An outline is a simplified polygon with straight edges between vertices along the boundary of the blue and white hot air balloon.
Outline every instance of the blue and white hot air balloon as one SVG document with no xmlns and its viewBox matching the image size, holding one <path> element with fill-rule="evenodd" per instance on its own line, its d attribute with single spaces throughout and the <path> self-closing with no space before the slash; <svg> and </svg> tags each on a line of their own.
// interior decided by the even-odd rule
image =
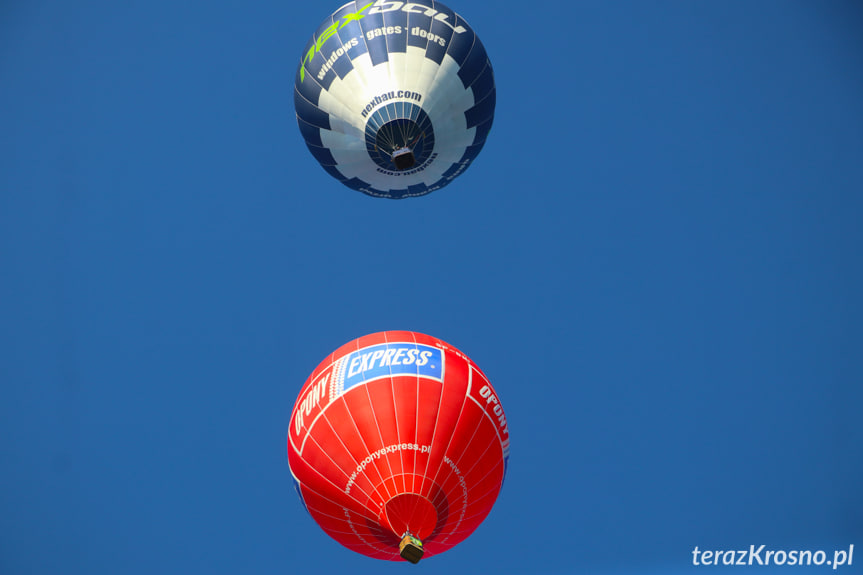
<svg viewBox="0 0 863 575">
<path fill-rule="evenodd" d="M 495 106 L 495 85 L 492 67 L 482 43 L 464 19 L 436 0 L 366 2 L 359 0 L 347 3 L 324 20 L 304 50 L 296 76 L 294 97 L 298 126 L 311 152 L 327 172 L 349 187 L 369 195 L 396 199 L 423 195 L 443 187 L 463 172 L 478 155 L 491 128 Z"/>
</svg>

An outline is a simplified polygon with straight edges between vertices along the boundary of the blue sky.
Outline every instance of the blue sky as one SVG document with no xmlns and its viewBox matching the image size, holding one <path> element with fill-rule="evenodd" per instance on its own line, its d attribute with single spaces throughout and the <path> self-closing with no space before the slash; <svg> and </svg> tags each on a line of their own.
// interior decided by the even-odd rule
<svg viewBox="0 0 863 575">
<path fill-rule="evenodd" d="M 495 68 L 498 98 L 494 127 L 480 157 L 453 185 L 427 196 L 399 201 L 376 200 L 343 187 L 318 167 L 304 145 L 293 116 L 292 85 L 300 52 L 319 22 L 341 3 L 127 2 L 4 2 L 0 14 L 0 572 L 5 574 L 378 573 L 405 570 L 450 574 L 693 573 L 692 549 L 837 549 L 857 545 L 856 564 L 837 571 L 863 573 L 863 354 L 861 249 L 863 245 L 863 9 L 856 2 L 509 2 L 450 1 L 482 38 Z M 498 389 L 511 430 L 512 454 L 505 486 L 488 520 L 462 546 L 414 567 L 373 561 L 341 548 L 314 525 L 291 487 L 284 445 L 291 406 L 306 377 L 328 353 L 357 336 L 386 329 L 416 330 L 448 341 L 472 357 Z M 757 572 L 827 572 L 830 568 L 761 568 Z"/>
</svg>

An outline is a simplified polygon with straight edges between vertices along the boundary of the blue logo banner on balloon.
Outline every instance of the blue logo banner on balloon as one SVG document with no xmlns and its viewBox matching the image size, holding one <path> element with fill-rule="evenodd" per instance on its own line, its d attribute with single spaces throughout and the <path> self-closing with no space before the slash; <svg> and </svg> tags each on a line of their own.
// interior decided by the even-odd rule
<svg viewBox="0 0 863 575">
<path fill-rule="evenodd" d="M 341 359 L 334 382 L 338 394 L 347 391 L 355 386 L 370 380 L 397 375 L 415 375 L 442 381 L 443 365 L 442 353 L 440 349 L 422 344 L 401 342 L 371 346 L 354 352 Z"/>
</svg>

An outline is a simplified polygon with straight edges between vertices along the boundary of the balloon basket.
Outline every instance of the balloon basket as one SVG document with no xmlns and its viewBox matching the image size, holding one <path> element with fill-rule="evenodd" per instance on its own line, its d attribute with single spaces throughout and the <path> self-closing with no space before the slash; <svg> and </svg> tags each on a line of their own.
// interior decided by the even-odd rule
<svg viewBox="0 0 863 575">
<path fill-rule="evenodd" d="M 401 171 L 406 170 L 414 166 L 415 162 L 415 158 L 412 150 L 406 146 L 393 152 L 392 156 L 392 160 L 398 170 Z"/>
<path fill-rule="evenodd" d="M 423 545 L 421 540 L 413 536 L 409 533 L 406 533 L 402 538 L 399 545 L 400 555 L 402 558 L 414 564 L 418 563 L 422 557 L 423 553 Z"/>
</svg>

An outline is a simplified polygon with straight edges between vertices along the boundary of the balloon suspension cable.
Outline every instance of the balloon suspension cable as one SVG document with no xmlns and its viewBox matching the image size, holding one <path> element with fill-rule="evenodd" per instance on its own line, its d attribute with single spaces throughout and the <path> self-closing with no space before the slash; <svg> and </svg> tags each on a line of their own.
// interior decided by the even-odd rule
<svg viewBox="0 0 863 575">
<path fill-rule="evenodd" d="M 417 134 L 415 138 L 411 141 L 406 144 L 407 147 L 413 148 L 421 138 L 425 136 L 425 132 L 421 132 L 420 134 Z"/>
<path fill-rule="evenodd" d="M 420 539 L 415 537 L 408 531 L 403 535 L 399 545 L 400 555 L 402 558 L 414 564 L 419 562 L 424 552 L 423 548 L 423 544 Z"/>
</svg>

